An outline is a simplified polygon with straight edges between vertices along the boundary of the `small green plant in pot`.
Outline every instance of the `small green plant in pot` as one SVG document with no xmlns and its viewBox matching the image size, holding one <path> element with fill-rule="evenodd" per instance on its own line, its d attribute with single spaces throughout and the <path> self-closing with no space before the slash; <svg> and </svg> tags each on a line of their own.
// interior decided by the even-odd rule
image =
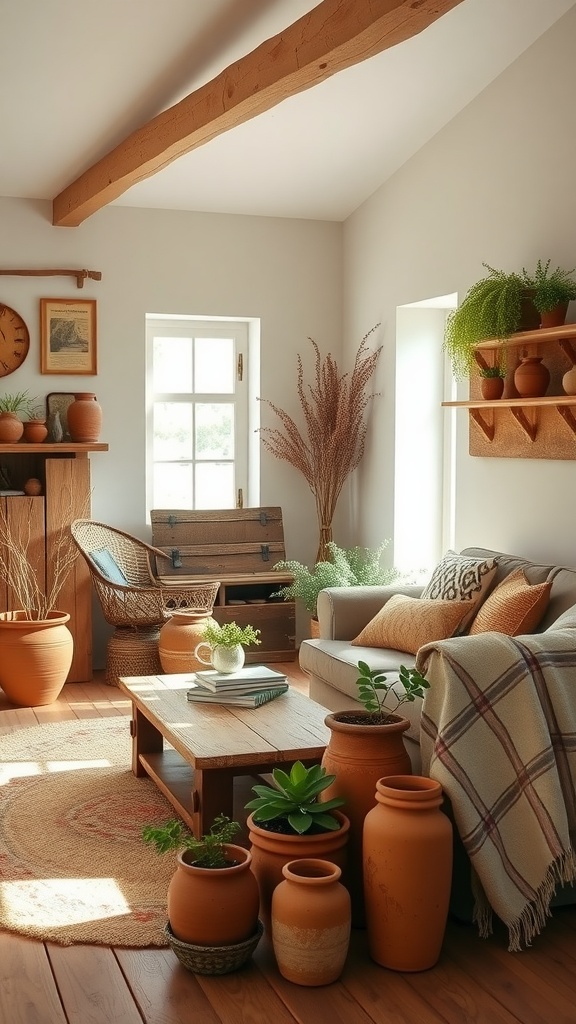
<svg viewBox="0 0 576 1024">
<path fill-rule="evenodd" d="M 576 272 L 576 267 L 569 271 L 557 267 L 550 272 L 551 259 L 547 259 L 546 264 L 538 260 L 534 274 L 528 275 L 527 270 L 523 269 L 523 276 L 527 286 L 534 289 L 533 304 L 540 313 L 543 326 L 558 326 L 564 323 L 569 301 L 576 299 L 576 283 L 571 276 Z"/>
<path fill-rule="evenodd" d="M 401 664 L 399 671 L 399 680 L 405 692 L 398 694 L 394 687 L 394 683 L 388 682 L 385 674 L 379 670 L 370 668 L 365 662 L 360 660 L 358 664 L 359 676 L 357 680 L 358 692 L 358 699 L 370 716 L 370 720 L 375 724 L 385 724 L 401 705 L 407 702 L 413 702 L 416 697 L 423 697 L 425 689 L 429 688 L 429 683 L 423 675 L 415 668 L 407 668 Z M 392 708 L 384 706 L 391 693 L 395 703 Z"/>
<path fill-rule="evenodd" d="M 195 657 L 202 663 L 210 666 L 216 671 L 222 673 L 232 673 L 242 668 L 245 660 L 244 647 L 262 643 L 259 639 L 260 630 L 248 625 L 241 627 L 234 621 L 220 625 L 215 622 L 208 623 L 202 634 L 203 639 L 195 648 Z M 203 652 L 207 647 L 209 655 L 206 657 Z"/>
<path fill-rule="evenodd" d="M 494 365 L 479 366 L 479 374 L 481 378 L 481 390 L 483 398 L 487 400 L 495 400 L 501 397 L 504 390 L 504 382 L 506 374 L 506 370 L 503 364 L 500 362 Z"/>
<path fill-rule="evenodd" d="M 190 852 L 191 863 L 198 867 L 219 868 L 227 866 L 226 848 L 240 830 L 240 824 L 223 815 L 219 815 L 215 819 L 210 831 L 198 840 L 179 819 L 172 819 L 161 826 L 145 826 L 142 832 L 143 841 L 153 844 L 158 852 L 163 854 L 169 851 L 183 849 Z"/>
</svg>

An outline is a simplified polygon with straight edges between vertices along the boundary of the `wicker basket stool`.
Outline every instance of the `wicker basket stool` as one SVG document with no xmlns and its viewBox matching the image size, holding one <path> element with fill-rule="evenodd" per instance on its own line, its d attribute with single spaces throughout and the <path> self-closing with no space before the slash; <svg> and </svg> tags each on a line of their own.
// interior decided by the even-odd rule
<svg viewBox="0 0 576 1024">
<path fill-rule="evenodd" d="M 105 680 L 107 684 L 117 686 L 119 676 L 144 676 L 161 674 L 163 670 L 161 666 L 158 649 L 159 627 L 151 627 L 138 629 L 124 628 L 117 628 L 109 640 L 107 646 L 107 659 Z"/>
<path fill-rule="evenodd" d="M 182 941 L 175 937 L 168 922 L 165 927 L 164 933 L 168 943 L 179 960 L 185 968 L 194 973 L 206 975 L 223 975 L 239 969 L 250 959 L 259 942 L 264 930 L 262 923 L 259 919 L 256 932 L 248 939 L 240 943 L 224 946 L 213 947 L 193 945 Z"/>
</svg>

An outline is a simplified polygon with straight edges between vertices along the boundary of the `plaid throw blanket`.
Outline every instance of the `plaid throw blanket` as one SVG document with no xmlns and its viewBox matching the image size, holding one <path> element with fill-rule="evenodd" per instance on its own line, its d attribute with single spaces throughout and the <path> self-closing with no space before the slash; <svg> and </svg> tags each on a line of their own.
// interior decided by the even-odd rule
<svg viewBox="0 0 576 1024">
<path fill-rule="evenodd" d="M 452 804 L 456 824 L 473 867 L 474 917 L 483 938 L 492 932 L 492 911 L 509 927 L 509 950 L 518 951 L 540 932 L 550 914 L 550 902 L 558 883 L 576 881 L 576 629 L 562 629 L 539 635 L 512 638 L 494 632 L 428 644 L 418 651 L 417 666 L 431 683 L 424 700 L 421 728 L 422 771 L 441 783 Z"/>
</svg>

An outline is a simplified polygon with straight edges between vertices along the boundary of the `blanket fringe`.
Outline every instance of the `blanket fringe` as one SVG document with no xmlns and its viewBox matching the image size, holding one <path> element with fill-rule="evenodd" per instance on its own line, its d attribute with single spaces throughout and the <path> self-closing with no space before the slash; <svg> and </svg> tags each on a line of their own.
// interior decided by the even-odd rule
<svg viewBox="0 0 576 1024">
<path fill-rule="evenodd" d="M 532 939 L 540 933 L 551 915 L 550 904 L 559 884 L 576 882 L 576 856 L 572 847 L 560 855 L 550 866 L 543 881 L 537 890 L 536 897 L 527 904 L 517 920 L 507 925 L 509 933 L 508 952 L 518 952 L 531 945 Z M 478 927 L 480 937 L 487 938 L 493 933 L 493 912 L 475 872 L 472 872 L 472 884 L 474 899 L 474 911 L 473 918 Z"/>
</svg>

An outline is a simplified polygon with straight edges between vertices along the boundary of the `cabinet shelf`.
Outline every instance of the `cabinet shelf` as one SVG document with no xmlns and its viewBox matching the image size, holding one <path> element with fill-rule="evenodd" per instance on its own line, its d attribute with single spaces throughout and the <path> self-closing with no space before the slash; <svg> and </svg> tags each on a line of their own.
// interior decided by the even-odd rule
<svg viewBox="0 0 576 1024">
<path fill-rule="evenodd" d="M 99 442 L 91 443 L 46 442 L 38 443 L 19 442 L 15 443 L 0 444 L 0 454 L 5 453 L 16 453 L 21 455 L 26 453 L 49 454 L 76 454 L 80 455 L 91 452 L 106 451 L 110 450 L 108 444 Z"/>
</svg>

